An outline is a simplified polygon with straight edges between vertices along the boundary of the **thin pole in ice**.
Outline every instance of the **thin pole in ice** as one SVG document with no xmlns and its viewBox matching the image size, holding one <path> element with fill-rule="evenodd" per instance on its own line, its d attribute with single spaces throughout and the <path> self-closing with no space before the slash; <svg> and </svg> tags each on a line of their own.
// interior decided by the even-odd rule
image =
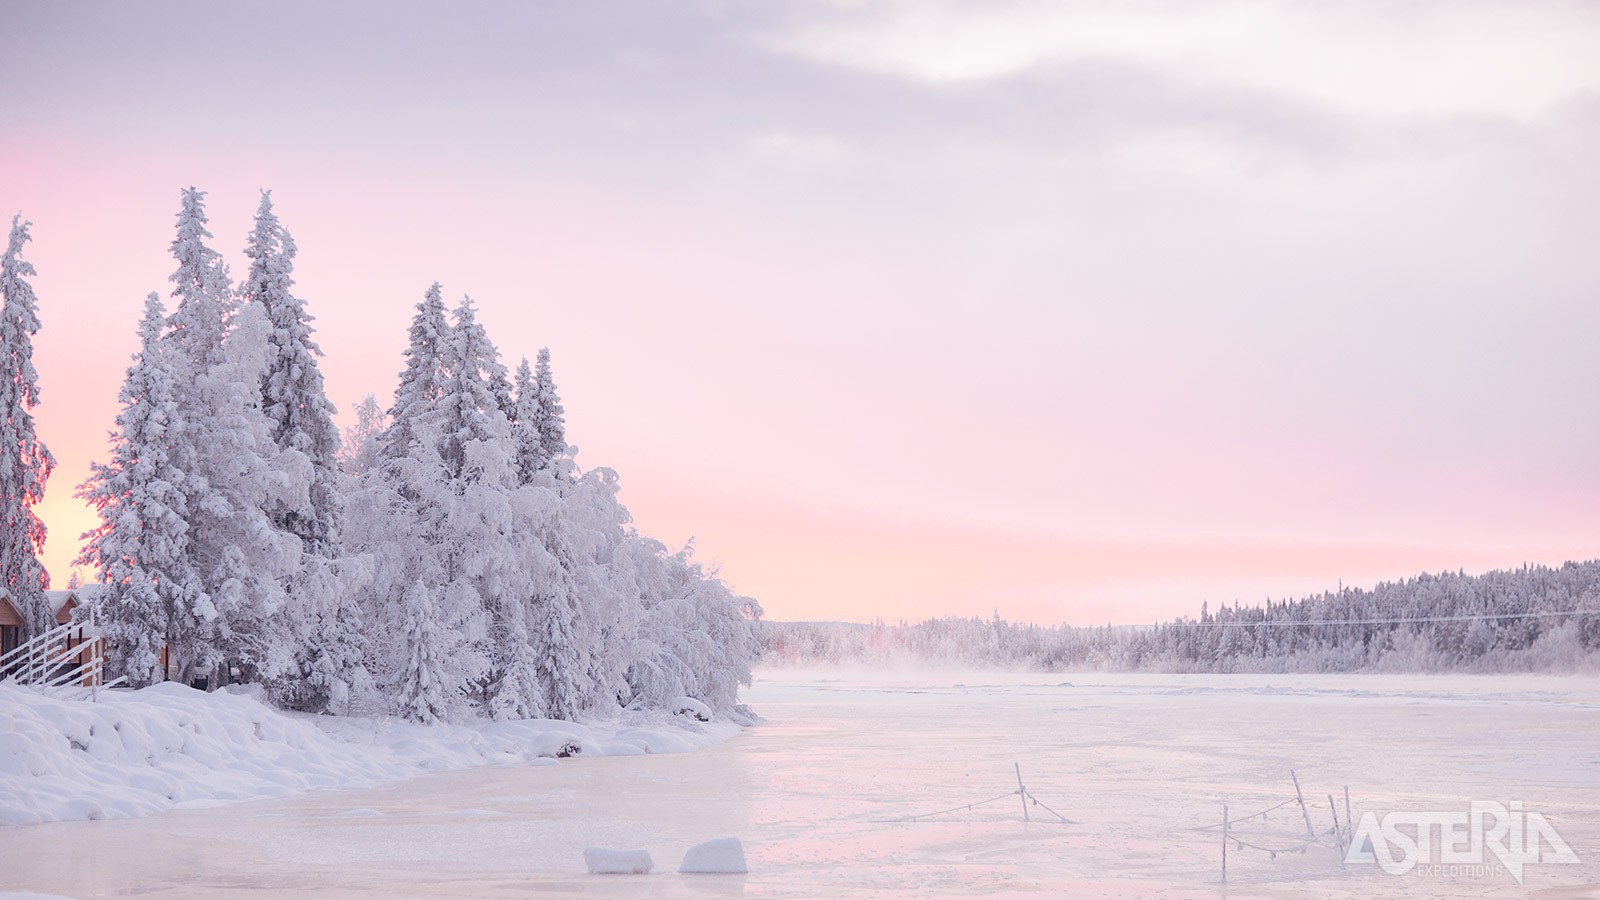
<svg viewBox="0 0 1600 900">
<path fill-rule="evenodd" d="M 1346 812 L 1346 827 L 1349 833 L 1347 837 L 1345 849 L 1348 851 L 1350 843 L 1353 843 L 1354 827 L 1350 804 L 1348 785 L 1344 785 L 1344 801 Z"/>
<path fill-rule="evenodd" d="M 1224 804 L 1224 813 L 1222 827 L 1222 863 L 1221 882 L 1226 883 L 1227 850 L 1229 825 L 1228 806 Z"/>
<path fill-rule="evenodd" d="M 1020 775 L 1020 764 L 1014 761 L 1014 766 L 1019 787 L 1019 794 L 1021 801 L 1025 822 L 1031 822 L 1027 806 L 1028 804 L 1028 796 Z"/>
<path fill-rule="evenodd" d="M 1309 812 L 1302 795 L 1297 776 L 1293 770 L 1291 770 L 1291 778 L 1293 779 L 1296 790 L 1297 796 L 1304 818 L 1308 837 L 1315 837 L 1315 833 L 1309 817 Z"/>
</svg>

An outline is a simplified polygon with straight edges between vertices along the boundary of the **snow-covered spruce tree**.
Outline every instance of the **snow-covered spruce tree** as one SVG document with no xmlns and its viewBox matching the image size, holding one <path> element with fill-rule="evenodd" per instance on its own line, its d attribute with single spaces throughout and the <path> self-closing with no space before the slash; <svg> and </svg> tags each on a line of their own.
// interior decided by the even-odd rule
<svg viewBox="0 0 1600 900">
<path fill-rule="evenodd" d="M 515 397 L 513 409 L 515 414 L 511 418 L 516 470 L 520 484 L 528 484 L 534 481 L 536 474 L 545 467 L 538 424 L 538 391 L 527 357 L 522 357 L 515 375 Z"/>
<path fill-rule="evenodd" d="M 437 406 L 438 426 L 450 502 L 442 538 L 449 554 L 450 590 L 466 606 L 475 602 L 488 617 L 485 654 L 489 667 L 478 688 L 482 702 L 500 717 L 530 715 L 548 707 L 535 692 L 525 607 L 527 560 L 516 535 L 529 530 L 539 498 L 519 495 L 510 427 L 494 389 L 495 379 L 504 380 L 504 368 L 468 297 L 457 309 L 447 359 L 447 374 Z"/>
<path fill-rule="evenodd" d="M 268 325 L 265 364 L 260 383 L 261 404 L 277 454 L 301 453 L 311 469 L 303 504 L 298 494 L 286 497 L 267 510 L 275 527 L 300 539 L 301 557 L 295 572 L 286 580 L 282 636 L 290 641 L 295 668 L 268 685 L 280 702 L 317 710 L 326 709 L 330 701 L 347 699 L 352 685 L 366 684 L 365 645 L 359 608 L 348 594 L 338 572 L 339 524 L 343 503 L 338 461 L 342 441 L 332 418 L 336 410 L 326 396 L 318 362 L 322 350 L 311 340 L 312 329 L 303 302 L 291 292 L 295 243 L 273 212 L 270 191 L 264 191 L 244 253 L 252 262 L 241 292 L 246 308 L 258 307 Z"/>
<path fill-rule="evenodd" d="M 593 701 L 587 680 L 592 655 L 585 641 L 586 633 L 578 582 L 579 562 L 565 533 L 565 523 L 559 515 L 542 523 L 539 532 L 541 545 L 529 552 L 532 581 L 527 597 L 531 654 L 534 661 L 541 704 L 551 717 L 573 720 Z"/>
<path fill-rule="evenodd" d="M 398 685 L 402 714 L 410 720 L 425 724 L 433 724 L 450 718 L 455 705 L 454 699 L 459 690 L 453 665 L 449 665 L 446 628 L 440 622 L 428 588 L 418 579 L 403 594 L 404 619 L 403 646 L 407 654 L 405 665 Z"/>
<path fill-rule="evenodd" d="M 490 666 L 486 657 L 489 641 L 481 575 L 495 568 L 487 562 L 503 555 L 494 533 L 509 527 L 510 504 L 495 489 L 511 482 L 508 427 L 488 391 L 480 366 L 470 376 L 457 360 L 478 352 L 471 347 L 485 339 L 469 321 L 467 349 L 445 316 L 439 285 L 434 284 L 419 303 L 388 429 L 383 433 L 382 464 L 362 477 L 360 488 L 351 498 L 348 520 L 350 547 L 373 560 L 372 581 L 364 596 L 369 621 L 375 623 L 374 672 L 394 703 L 408 716 L 424 718 L 418 703 L 447 718 L 465 712 L 472 685 L 481 685 Z M 411 595 L 420 591 L 427 595 L 437 627 L 423 634 L 410 628 Z M 414 693 L 425 683 L 410 676 L 420 634 L 433 643 L 425 658 L 433 661 L 426 699 Z M 493 413 L 482 422 L 477 413 L 486 408 Z M 487 481 L 483 490 L 466 488 Z"/>
<path fill-rule="evenodd" d="M 542 450 L 539 422 L 539 390 L 528 361 L 524 356 L 517 369 L 512 441 L 515 469 L 523 502 L 536 512 L 536 519 L 518 532 L 526 578 L 521 607 L 529 672 L 518 684 L 528 688 L 538 708 L 546 714 L 571 719 L 593 699 L 583 680 L 591 656 L 583 645 L 578 578 L 579 563 L 566 533 L 571 524 L 565 515 L 566 501 Z"/>
<path fill-rule="evenodd" d="M 388 411 L 390 422 L 382 438 L 383 454 L 386 459 L 400 459 L 411 452 L 417 439 L 414 427 L 440 395 L 445 377 L 445 356 L 451 330 L 443 300 L 441 284 L 435 282 L 426 292 L 423 300 L 419 302 L 409 330 L 410 344 L 405 352 L 406 366 L 400 376 L 393 405 Z"/>
<path fill-rule="evenodd" d="M 192 187 L 181 191 L 181 207 L 178 214 L 177 235 L 170 250 L 180 266 L 168 279 L 175 285 L 171 295 L 178 298 L 178 304 L 169 319 L 171 330 L 168 339 L 178 348 L 193 374 L 201 374 L 226 363 L 223 342 L 235 304 L 227 266 L 219 254 L 204 242 L 213 235 L 206 228 L 208 221 L 204 211 L 205 192 Z"/>
<path fill-rule="evenodd" d="M 162 339 L 167 316 L 157 293 L 148 295 L 140 331 L 140 348 L 127 372 L 119 397 L 123 407 L 116 420 L 110 463 L 91 463 L 91 476 L 77 491 L 98 513 L 101 525 L 84 535 L 87 542 L 77 563 L 91 565 L 107 587 L 98 600 L 98 620 L 107 637 L 113 668 L 120 669 L 135 686 L 163 680 L 161 647 L 181 643 L 180 627 L 194 627 L 188 618 L 204 588 L 190 564 L 186 483 L 189 475 L 174 464 L 168 446 L 186 444 L 181 432 L 185 425 L 174 397 L 176 377 Z"/>
<path fill-rule="evenodd" d="M 550 354 L 548 348 L 542 348 L 538 354 L 535 375 L 537 406 L 537 425 L 540 441 L 540 448 L 546 466 L 551 466 L 568 456 L 570 451 L 565 438 L 564 410 L 558 397 L 550 365 Z"/>
<path fill-rule="evenodd" d="M 512 383 L 507 376 L 506 368 L 497 365 L 494 371 L 487 374 L 489 388 L 496 401 L 497 406 L 508 421 L 515 422 L 517 415 L 516 403 Z"/>
<path fill-rule="evenodd" d="M 297 250 L 292 238 L 274 214 L 269 190 L 264 192 L 245 251 L 252 264 L 241 290 L 244 303 L 259 303 L 269 324 L 267 361 L 261 384 L 261 409 L 270 423 L 271 437 L 279 449 L 294 449 L 307 456 L 313 469 L 307 508 L 274 510 L 274 517 L 283 528 L 301 539 L 308 554 L 335 557 L 341 499 L 337 476 L 337 458 L 341 447 L 340 434 L 332 419 L 337 410 L 327 398 L 318 360 L 323 353 L 312 339 L 311 319 L 302 301 L 291 293 L 293 264 Z"/>
<path fill-rule="evenodd" d="M 408 703 L 405 687 L 414 652 L 409 591 L 426 591 L 442 582 L 432 541 L 438 480 L 435 467 L 424 458 L 433 448 L 418 443 L 407 457 L 385 460 L 383 465 L 361 475 L 357 488 L 347 498 L 345 533 L 346 555 L 370 561 L 370 578 L 358 595 L 371 642 L 368 666 L 375 680 L 379 702 L 398 708 Z M 450 646 L 430 647 L 427 659 L 462 660 L 454 641 Z M 454 705 L 453 694 L 428 703 L 433 710 Z M 428 632 L 428 641 L 455 636 Z"/>
<path fill-rule="evenodd" d="M 436 501 L 443 479 L 435 442 L 420 438 L 417 431 L 442 386 L 445 344 L 450 334 L 438 283 L 433 284 L 419 303 L 410 328 L 411 343 L 405 352 L 406 365 L 399 378 L 388 426 L 376 437 L 377 458 L 361 472 L 346 501 L 345 549 L 372 561 L 371 579 L 360 597 L 372 640 L 369 663 L 382 699 L 397 708 L 406 704 L 408 687 L 419 682 L 408 674 L 415 658 L 414 641 L 423 639 L 413 626 L 414 591 L 426 593 L 441 580 L 430 554 L 434 523 L 439 518 Z M 454 694 L 425 699 L 424 708 L 436 717 Z M 434 649 L 430 645 L 424 659 L 434 659 Z M 429 675 L 429 684 L 441 680 Z M 430 631 L 427 640 L 437 639 Z"/>
<path fill-rule="evenodd" d="M 179 265 L 171 277 L 177 302 L 167 337 L 178 374 L 175 397 L 185 426 L 168 450 L 177 467 L 191 475 L 186 481 L 190 561 L 204 588 L 176 630 L 179 640 L 171 646 L 182 680 L 204 675 L 214 684 L 229 659 L 237 661 L 246 679 L 273 681 L 293 674 L 294 637 L 282 612 L 285 580 L 299 566 L 299 540 L 274 526 L 265 510 L 284 506 L 305 507 L 312 472 L 304 454 L 277 452 L 261 405 L 260 387 L 268 352 L 267 336 L 271 326 L 258 304 L 236 308 L 225 263 L 208 245 L 203 191 L 185 189 L 172 251 Z"/>
<path fill-rule="evenodd" d="M 49 586 L 49 576 L 36 557 L 45 543 L 46 528 L 32 509 L 40 501 L 55 461 L 47 447 L 37 438 L 30 410 L 39 402 L 38 376 L 32 361 L 32 337 L 39 329 L 36 298 L 26 277 L 36 275 L 35 267 L 20 258 L 30 225 L 17 215 L 13 220 L 6 251 L 0 259 L 0 352 L 7 374 L 0 382 L 0 589 L 5 589 L 23 620 L 23 633 L 26 638 L 49 629 L 53 620 L 43 591 Z"/>
<path fill-rule="evenodd" d="M 488 711 L 495 720 L 507 720 L 545 717 L 547 711 L 541 688 L 540 672 L 528 620 L 529 608 L 520 601 L 515 588 L 507 584 L 504 596 L 494 604 L 494 614 L 489 633 L 498 646 L 492 655 L 490 674 L 485 683 Z"/>
<path fill-rule="evenodd" d="M 469 297 L 457 308 L 446 358 L 446 372 L 437 404 L 444 443 L 441 449 L 449 479 L 464 485 L 482 483 L 504 488 L 516 482 L 509 450 L 510 442 L 509 423 L 493 390 L 492 381 L 497 377 L 504 381 L 504 368 L 499 361 L 497 350 L 476 318 L 476 312 Z"/>
</svg>

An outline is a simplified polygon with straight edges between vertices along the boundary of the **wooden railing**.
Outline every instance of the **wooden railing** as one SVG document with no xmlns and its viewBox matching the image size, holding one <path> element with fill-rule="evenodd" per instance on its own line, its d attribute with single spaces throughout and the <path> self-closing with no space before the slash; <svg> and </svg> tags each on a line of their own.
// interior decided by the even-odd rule
<svg viewBox="0 0 1600 900">
<path fill-rule="evenodd" d="M 87 696 L 95 700 L 98 689 L 120 683 L 125 679 L 118 678 L 109 683 L 104 682 L 104 666 L 103 639 L 97 634 L 84 636 L 84 623 L 68 623 L 39 634 L 0 657 L 0 682 L 31 686 L 59 696 Z M 79 641 L 73 642 L 75 631 Z"/>
</svg>

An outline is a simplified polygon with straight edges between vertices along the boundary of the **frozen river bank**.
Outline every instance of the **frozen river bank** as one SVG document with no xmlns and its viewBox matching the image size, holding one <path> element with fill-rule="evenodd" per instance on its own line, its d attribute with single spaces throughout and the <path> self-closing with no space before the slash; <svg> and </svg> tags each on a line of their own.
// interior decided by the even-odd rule
<svg viewBox="0 0 1600 900">
<path fill-rule="evenodd" d="M 351 896 L 879 897 L 1010 895 L 1301 897 L 1591 895 L 1600 872 L 1600 680 L 1538 676 L 1205 676 L 953 673 L 905 676 L 778 671 L 762 673 L 748 700 L 769 722 L 727 742 L 691 753 L 565 760 L 555 766 L 507 766 L 435 774 L 374 787 L 168 812 L 139 819 L 45 824 L 0 831 L 0 890 L 29 890 L 82 898 L 150 891 L 173 897 Z M 1195 829 L 1220 820 L 1221 807 L 1253 812 L 1294 796 L 1288 770 L 1297 770 L 1320 829 L 1329 815 L 1325 794 L 1349 784 L 1355 812 L 1465 810 L 1470 801 L 1518 801 L 1547 818 L 1582 860 L 1578 865 L 1530 865 L 1521 887 L 1508 875 L 1387 875 L 1372 867 L 1347 868 L 1321 847 L 1273 858 L 1253 850 L 1229 852 L 1229 886 L 1220 886 L 1218 837 Z M 727 834 L 742 837 L 752 872 L 746 876 L 678 876 L 676 864 L 690 845 Z M 592 845 L 649 848 L 657 873 L 640 877 L 584 875 L 582 848 Z M 1017 798 L 911 822 L 895 821 L 1014 791 L 1014 761 L 1037 798 L 1076 822 L 1062 825 L 1036 807 L 1026 824 Z M 1299 808 L 1290 805 L 1254 827 L 1290 837 L 1304 830 Z"/>
</svg>

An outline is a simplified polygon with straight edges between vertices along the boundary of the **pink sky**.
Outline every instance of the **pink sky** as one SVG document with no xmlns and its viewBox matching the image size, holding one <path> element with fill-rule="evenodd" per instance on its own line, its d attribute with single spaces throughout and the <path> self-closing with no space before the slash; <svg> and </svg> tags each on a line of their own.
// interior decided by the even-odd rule
<svg viewBox="0 0 1600 900">
<path fill-rule="evenodd" d="M 1337 11 L 1227 3 L 1118 13 L 1066 4 L 792 4 L 766 9 L 609 5 L 532 17 L 514 6 L 443 15 L 426 6 L 299 6 L 259 23 L 243 8 L 196 15 L 189 5 L 18 10 L 0 43 L 0 62 L 16 100 L 0 139 L 0 207 L 33 221 L 41 434 L 60 462 L 41 512 L 51 531 L 45 562 L 62 581 L 92 516 L 71 493 L 104 450 L 144 293 L 165 291 L 179 188 L 208 189 L 214 243 L 237 272 L 258 189 L 268 187 L 299 246 L 298 289 L 316 318 L 330 395 L 345 410 L 368 391 L 389 402 L 413 305 L 432 280 L 471 296 L 509 363 L 549 345 L 580 465 L 615 467 L 640 530 L 673 545 L 695 535 L 699 555 L 776 617 L 977 615 L 1078 623 L 1135 622 L 1419 573 L 1592 558 L 1600 544 L 1600 353 L 1600 173 L 1600 19 L 1585 5 L 1342 5 Z"/>
</svg>

